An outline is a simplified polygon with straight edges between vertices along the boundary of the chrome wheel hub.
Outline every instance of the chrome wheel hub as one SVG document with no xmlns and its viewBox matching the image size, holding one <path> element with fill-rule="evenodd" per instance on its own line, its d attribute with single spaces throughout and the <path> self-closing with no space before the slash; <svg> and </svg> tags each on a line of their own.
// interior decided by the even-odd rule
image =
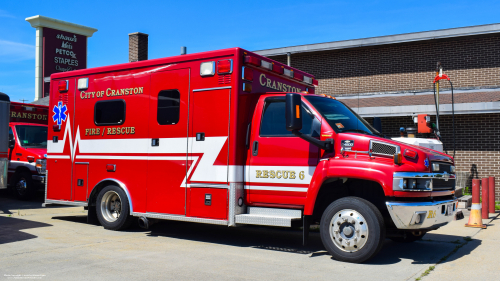
<svg viewBox="0 0 500 281">
<path fill-rule="evenodd" d="M 21 178 L 17 183 L 16 185 L 16 189 L 18 193 L 22 195 L 26 193 L 27 185 L 26 180 L 23 178 Z"/>
<path fill-rule="evenodd" d="M 332 218 L 330 226 L 330 236 L 337 247 L 343 251 L 350 252 L 355 252 L 361 249 L 366 243 L 369 233 L 365 218 L 360 213 L 354 210 L 346 209 L 338 212 Z"/>
<path fill-rule="evenodd" d="M 106 192 L 102 198 L 100 205 L 101 207 L 101 212 L 105 220 L 109 222 L 112 222 L 116 221 L 119 217 L 121 213 L 121 200 L 118 194 L 114 191 L 109 190 L 111 191 Z"/>
</svg>

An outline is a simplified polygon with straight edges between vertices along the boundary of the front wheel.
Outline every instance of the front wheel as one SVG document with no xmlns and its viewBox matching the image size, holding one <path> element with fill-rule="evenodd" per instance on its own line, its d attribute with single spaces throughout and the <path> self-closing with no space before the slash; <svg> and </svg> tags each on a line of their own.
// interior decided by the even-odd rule
<svg viewBox="0 0 500 281">
<path fill-rule="evenodd" d="M 370 202 L 361 198 L 355 197 L 347 197 L 336 200 L 327 207 L 322 216 L 320 226 L 320 234 L 323 244 L 334 259 L 341 261 L 357 263 L 361 263 L 373 257 L 379 252 L 383 245 L 385 238 L 385 227 L 383 218 L 379 210 Z"/>
<path fill-rule="evenodd" d="M 114 230 L 122 230 L 128 228 L 133 221 L 133 217 L 129 215 L 130 209 L 127 196 L 123 190 L 117 186 L 113 185 L 109 185 L 101 190 L 98 196 L 96 204 L 96 209 L 98 220 L 105 229 Z"/>
<path fill-rule="evenodd" d="M 18 199 L 23 200 L 28 200 L 32 198 L 36 192 L 35 187 L 35 185 L 32 179 L 32 175 L 28 172 L 16 172 L 13 177 L 12 181 L 12 185 L 13 191 Z"/>
</svg>

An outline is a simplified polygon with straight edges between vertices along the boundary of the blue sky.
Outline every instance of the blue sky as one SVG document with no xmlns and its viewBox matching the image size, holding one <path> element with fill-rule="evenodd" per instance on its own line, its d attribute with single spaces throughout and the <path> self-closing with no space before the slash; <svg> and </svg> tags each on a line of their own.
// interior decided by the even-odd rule
<svg viewBox="0 0 500 281">
<path fill-rule="evenodd" d="M 30 16 L 41 15 L 92 27 L 99 29 L 88 41 L 88 67 L 94 67 L 128 62 L 128 34 L 137 31 L 149 34 L 149 58 L 166 57 L 179 54 L 181 46 L 186 46 L 189 53 L 239 46 L 251 50 L 255 50 L 404 33 L 494 23 L 499 23 L 500 1 L 294 1 L 145 1 L 104 1 L 52 1 L 2 0 L 0 6 L 0 92 L 8 93 L 13 101 L 34 100 L 35 31 L 25 19 Z"/>
</svg>

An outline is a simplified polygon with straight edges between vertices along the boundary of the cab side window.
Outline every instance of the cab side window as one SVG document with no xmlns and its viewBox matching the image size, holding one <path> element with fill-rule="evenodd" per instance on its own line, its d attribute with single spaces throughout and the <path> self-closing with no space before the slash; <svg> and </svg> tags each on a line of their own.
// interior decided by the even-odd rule
<svg viewBox="0 0 500 281">
<path fill-rule="evenodd" d="M 13 131 L 11 127 L 9 127 L 9 141 L 12 139 L 14 139 Z"/>
<path fill-rule="evenodd" d="M 260 132 L 260 136 L 275 137 L 281 137 L 294 136 L 291 131 L 286 130 L 285 107 L 285 103 L 284 99 L 266 99 L 262 118 Z M 303 121 L 303 125 L 302 130 L 299 131 L 304 134 L 311 134 L 311 131 L 313 118 L 304 108 L 302 105 L 301 112 Z"/>
<path fill-rule="evenodd" d="M 180 105 L 180 94 L 178 90 L 162 90 L 158 95 L 157 117 L 157 121 L 159 125 L 171 125 L 179 123 Z"/>
</svg>

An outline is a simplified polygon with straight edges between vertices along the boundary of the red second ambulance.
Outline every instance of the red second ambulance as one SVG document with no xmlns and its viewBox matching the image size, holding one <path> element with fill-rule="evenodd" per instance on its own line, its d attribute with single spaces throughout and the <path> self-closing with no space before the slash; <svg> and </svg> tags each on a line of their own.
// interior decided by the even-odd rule
<svg viewBox="0 0 500 281">
<path fill-rule="evenodd" d="M 85 207 L 106 229 L 120 230 L 129 226 L 135 216 L 146 227 L 155 219 L 175 220 L 232 226 L 247 224 L 288 227 L 302 223 L 306 240 L 310 223 L 320 223 L 320 233 L 324 246 L 336 259 L 351 262 L 362 262 L 374 256 L 382 247 L 385 237 L 398 241 L 413 241 L 421 238 L 427 231 L 439 228 L 452 220 L 456 208 L 454 164 L 452 158 L 439 152 L 386 139 L 363 119 L 341 102 L 328 96 L 314 94 L 316 80 L 309 74 L 239 48 L 229 49 L 53 74 L 51 78 L 50 107 L 54 109 L 51 114 L 48 138 L 46 204 L 62 204 Z"/>
<path fill-rule="evenodd" d="M 11 188 L 17 197 L 24 200 L 29 199 L 40 189 L 44 188 L 45 178 L 45 159 L 47 148 L 47 139 L 48 107 L 43 105 L 36 105 L 13 102 L 11 102 L 10 107 L 9 139 L 8 166 L 8 177 Z"/>
</svg>

